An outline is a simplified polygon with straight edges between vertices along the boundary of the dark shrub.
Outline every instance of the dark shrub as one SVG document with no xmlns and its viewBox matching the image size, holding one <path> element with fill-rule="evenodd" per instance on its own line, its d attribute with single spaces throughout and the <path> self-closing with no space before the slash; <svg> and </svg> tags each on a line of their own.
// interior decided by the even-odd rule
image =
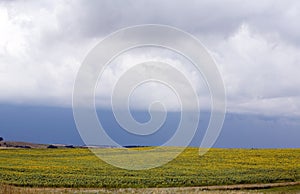
<svg viewBox="0 0 300 194">
<path fill-rule="evenodd" d="M 23 148 L 30 149 L 31 147 L 26 145 L 24 146 L 22 146 L 18 145 L 14 147 L 19 148 Z"/>
<path fill-rule="evenodd" d="M 46 148 L 57 148 L 59 147 L 52 145 L 50 145 Z"/>
</svg>

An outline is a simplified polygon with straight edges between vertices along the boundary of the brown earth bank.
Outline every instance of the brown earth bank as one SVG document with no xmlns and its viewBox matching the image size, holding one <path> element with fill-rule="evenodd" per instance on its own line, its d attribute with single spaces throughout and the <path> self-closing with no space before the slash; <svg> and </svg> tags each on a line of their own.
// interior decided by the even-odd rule
<svg viewBox="0 0 300 194">
<path fill-rule="evenodd" d="M 0 143 L 0 148 L 4 149 L 7 148 L 46 148 L 49 146 L 46 144 L 38 144 L 26 142 L 9 141 L 3 141 L 1 142 Z"/>
<path fill-rule="evenodd" d="M 21 148 L 25 149 L 36 148 L 40 149 L 47 148 L 85 148 L 114 148 L 113 146 L 99 145 L 89 146 L 79 145 L 61 144 L 40 144 L 28 142 L 14 141 L 0 141 L 0 149 L 4 149 Z M 132 146 L 133 148 L 137 147 L 141 147 L 139 146 Z M 129 148 L 131 148 L 130 146 Z"/>
<path fill-rule="evenodd" d="M 109 189 L 103 188 L 98 189 L 90 188 L 80 188 L 76 189 L 72 188 L 39 188 L 19 187 L 8 185 L 0 185 L 0 194 L 19 194 L 23 193 L 25 194 L 48 193 L 147 193 L 151 194 L 158 193 L 170 194 L 173 193 L 221 193 L 219 194 L 228 193 L 290 193 L 296 193 L 294 194 L 300 193 L 300 181 L 296 182 L 275 183 L 259 184 L 248 184 L 226 185 L 212 186 L 190 187 L 182 187 L 160 188 L 113 188 Z"/>
<path fill-rule="evenodd" d="M 71 148 L 78 147 L 83 148 L 83 146 L 77 146 L 62 144 L 40 144 L 27 142 L 11 141 L 1 141 L 0 144 L 0 149 L 4 149 L 19 148 L 27 149 L 34 148 L 42 149 L 43 148 Z"/>
</svg>

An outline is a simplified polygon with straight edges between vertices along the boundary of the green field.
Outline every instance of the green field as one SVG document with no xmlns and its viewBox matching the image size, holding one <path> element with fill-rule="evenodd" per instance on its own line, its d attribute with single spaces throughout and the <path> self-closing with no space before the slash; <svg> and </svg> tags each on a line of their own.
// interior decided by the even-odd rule
<svg viewBox="0 0 300 194">
<path fill-rule="evenodd" d="M 178 157 L 171 162 L 161 167 L 148 170 L 136 171 L 120 169 L 112 166 L 102 161 L 87 149 L 0 149 L 0 184 L 8 185 L 38 187 L 61 187 L 84 188 L 128 188 L 151 187 L 205 186 L 206 185 L 223 185 L 253 183 L 263 183 L 286 182 L 300 181 L 300 149 L 212 149 L 203 156 L 198 156 L 198 148 L 188 148 Z M 108 154 L 115 154 L 116 148 L 110 149 L 100 149 Z M 166 148 L 165 153 L 167 153 L 172 148 Z M 160 152 L 161 157 L 165 157 L 163 152 Z"/>
</svg>

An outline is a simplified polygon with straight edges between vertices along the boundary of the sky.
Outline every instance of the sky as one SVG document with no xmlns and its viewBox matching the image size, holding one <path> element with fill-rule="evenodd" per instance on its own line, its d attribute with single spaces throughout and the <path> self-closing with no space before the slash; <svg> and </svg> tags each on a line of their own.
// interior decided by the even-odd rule
<svg viewBox="0 0 300 194">
<path fill-rule="evenodd" d="M 201 41 L 214 59 L 223 78 L 227 100 L 227 113 L 234 115 L 244 115 L 248 123 L 250 115 L 262 117 L 284 118 L 285 123 L 296 123 L 300 115 L 300 80 L 298 76 L 300 72 L 300 27 L 297 22 L 300 17 L 300 2 L 296 0 L 278 1 L 274 0 L 240 1 L 233 0 L 223 1 L 176 1 L 171 0 L 161 1 L 138 1 L 122 0 L 110 1 L 106 0 L 98 1 L 53 1 L 0 1 L 0 104 L 16 106 L 31 106 L 71 108 L 73 86 L 79 67 L 91 49 L 108 35 L 122 28 L 143 24 L 160 24 L 173 26 L 191 34 Z M 110 66 L 99 81 L 105 87 L 97 89 L 97 101 L 100 108 L 107 105 L 112 86 L 121 74 L 129 67 L 135 64 L 152 59 L 171 63 L 182 70 L 189 77 L 201 100 L 202 106 L 206 107 L 209 101 L 208 91 L 201 76 L 193 74 L 193 69 L 187 67 L 187 62 L 179 56 L 165 49 L 144 48 L 125 53 L 112 62 Z M 179 105 L 174 93 L 157 84 L 140 87 L 132 96 L 133 100 L 132 107 L 138 109 L 145 109 L 153 99 L 168 97 L 167 106 L 171 109 Z M 287 124 L 282 129 L 297 127 Z M 260 124 L 256 127 L 264 128 L 264 124 Z M 156 92 L 149 95 L 149 90 Z M 293 133 L 299 135 L 299 130 Z"/>
</svg>

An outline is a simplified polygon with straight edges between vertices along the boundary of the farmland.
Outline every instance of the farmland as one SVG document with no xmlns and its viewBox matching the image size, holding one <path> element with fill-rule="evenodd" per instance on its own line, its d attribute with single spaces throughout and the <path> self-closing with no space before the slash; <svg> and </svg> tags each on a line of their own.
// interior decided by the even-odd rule
<svg viewBox="0 0 300 194">
<path fill-rule="evenodd" d="M 290 182 L 300 181 L 300 149 L 212 149 L 203 156 L 198 156 L 198 148 L 188 148 L 178 157 L 164 166 L 148 170 L 132 171 L 122 169 L 114 167 L 102 161 L 87 149 L 77 149 L 0 149 L 0 184 L 8 185 L 34 187 L 60 187 L 83 188 L 134 188 L 157 187 L 182 187 L 216 185 L 263 183 Z M 98 149 L 108 154 L 115 153 L 117 148 Z M 166 153 L 172 148 L 165 148 Z M 165 153 L 159 153 L 163 158 Z"/>
</svg>

